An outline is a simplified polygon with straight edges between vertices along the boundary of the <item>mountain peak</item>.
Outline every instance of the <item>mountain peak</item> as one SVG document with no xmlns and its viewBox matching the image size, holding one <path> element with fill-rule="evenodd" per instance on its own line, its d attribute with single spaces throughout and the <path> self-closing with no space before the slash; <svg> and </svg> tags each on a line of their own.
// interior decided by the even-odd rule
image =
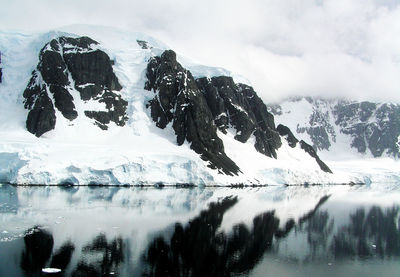
<svg viewBox="0 0 400 277">
<path fill-rule="evenodd" d="M 178 54 L 172 50 L 158 48 L 159 44 L 144 36 L 124 36 L 122 32 L 89 28 L 94 36 L 84 31 L 70 36 L 63 30 L 61 37 L 49 32 L 45 42 L 42 36 L 17 37 L 21 44 L 12 50 L 11 44 L 0 38 L 0 44 L 6 47 L 4 68 L 6 82 L 0 84 L 0 97 L 6 101 L 1 104 L 0 117 L 11 119 L 2 121 L 3 127 L 11 131 L 3 134 L 3 138 L 13 142 L 17 136 L 21 142 L 20 148 L 4 143 L 15 161 L 9 175 L 4 173 L 4 179 L 10 182 L 57 184 L 62 183 L 85 184 L 120 184 L 141 182 L 158 183 L 231 184 L 235 183 L 258 184 L 277 184 L 331 182 L 344 179 L 340 176 L 326 174 L 315 151 L 304 141 L 292 148 L 276 128 L 274 117 L 252 87 L 238 82 L 230 75 L 213 75 L 208 67 L 191 66 L 187 67 Z M 190 72 L 193 67 L 198 71 L 205 69 L 200 78 Z M 45 161 L 59 161 L 61 155 L 62 159 L 56 169 Z M 24 87 L 17 83 L 17 79 L 26 80 Z M 10 98 L 5 97 L 8 91 L 13 91 Z"/>
</svg>

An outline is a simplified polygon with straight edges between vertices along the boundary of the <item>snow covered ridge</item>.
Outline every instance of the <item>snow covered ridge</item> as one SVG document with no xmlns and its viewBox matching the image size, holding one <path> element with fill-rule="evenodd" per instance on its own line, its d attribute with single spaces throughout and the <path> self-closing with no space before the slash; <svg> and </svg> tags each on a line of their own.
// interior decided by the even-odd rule
<svg viewBox="0 0 400 277">
<path fill-rule="evenodd" d="M 74 34 L 59 32 L 31 35 L 0 33 L 0 50 L 3 54 L 3 81 L 0 85 L 0 181 L 21 184 L 103 184 L 120 185 L 124 184 L 187 183 L 198 185 L 262 184 L 336 183 L 361 182 L 362 178 L 344 173 L 327 174 L 330 170 L 321 165 L 321 160 L 307 143 L 289 144 L 286 134 L 280 134 L 275 126 L 274 119 L 264 104 L 251 87 L 235 83 L 231 76 L 209 76 L 196 79 L 174 53 L 152 39 L 144 39 L 142 35 L 117 32 L 95 28 Z M 201 67 L 196 66 L 198 76 L 210 74 L 207 66 L 206 73 L 200 75 Z"/>
<path fill-rule="evenodd" d="M 353 156 L 362 155 L 369 157 L 385 157 L 400 158 L 400 105 L 393 103 L 377 103 L 365 101 L 360 102 L 340 99 L 333 99 L 329 100 L 319 98 L 301 97 L 299 98 L 290 99 L 279 104 L 270 106 L 269 110 L 275 115 L 277 122 L 287 125 L 294 131 L 297 136 L 312 142 L 313 146 L 325 157 L 329 154 L 324 153 L 334 152 L 338 154 L 342 152 L 353 153 Z"/>
</svg>

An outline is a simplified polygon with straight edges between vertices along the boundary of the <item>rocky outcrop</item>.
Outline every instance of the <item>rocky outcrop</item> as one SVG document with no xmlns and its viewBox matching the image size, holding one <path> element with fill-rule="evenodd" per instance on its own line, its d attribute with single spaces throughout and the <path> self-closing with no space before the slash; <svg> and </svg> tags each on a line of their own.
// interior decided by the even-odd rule
<svg viewBox="0 0 400 277">
<path fill-rule="evenodd" d="M 288 127 L 281 124 L 280 123 L 277 127 L 277 131 L 278 131 L 280 135 L 286 139 L 290 147 L 294 148 L 298 145 L 296 144 L 299 143 L 301 149 L 302 149 L 307 153 L 313 158 L 315 159 L 319 166 L 321 170 L 328 173 L 332 173 L 332 172 L 328 166 L 320 159 L 315 150 L 313 147 L 302 140 L 300 141 L 296 138 Z"/>
<path fill-rule="evenodd" d="M 152 49 L 152 45 L 151 47 L 148 42 L 143 40 L 136 40 L 139 46 L 143 49 Z"/>
<path fill-rule="evenodd" d="M 326 99 L 306 97 L 307 98 L 296 98 L 290 99 L 279 105 L 273 105 L 268 108 L 271 112 L 286 124 L 291 125 L 285 119 L 286 115 L 291 114 L 291 117 L 308 118 L 305 122 L 297 122 L 297 128 L 291 128 L 299 134 L 308 134 L 315 150 L 328 150 L 339 140 L 343 143 L 351 140 L 350 146 L 361 153 L 365 153 L 369 152 L 375 157 L 380 157 L 384 155 L 400 158 L 400 105 L 392 103 L 377 103 L 365 101 L 360 102 L 344 100 Z M 289 109 L 284 107 L 288 104 Z M 297 113 L 301 110 L 303 114 Z"/>
<path fill-rule="evenodd" d="M 312 157 L 315 159 L 322 171 L 329 173 L 333 173 L 332 172 L 328 166 L 320 159 L 315 150 L 313 147 L 302 140 L 301 139 L 300 144 L 301 149 L 302 149 Z"/>
<path fill-rule="evenodd" d="M 356 103 L 340 102 L 334 107 L 333 113 L 335 117 L 335 124 L 340 126 L 342 132 L 351 136 L 352 140 L 351 146 L 355 148 L 361 153 L 365 153 L 367 149 L 371 152 L 374 157 L 381 157 L 384 153 L 399 158 L 400 156 L 400 105 L 388 103 L 374 103 L 365 101 Z"/>
<path fill-rule="evenodd" d="M 242 84 L 236 84 L 231 77 L 222 76 L 218 77 L 197 79 L 197 84 L 204 94 L 211 111 L 214 119 L 217 126 L 222 132 L 226 133 L 227 128 L 231 126 L 236 130 L 235 139 L 243 143 L 247 141 L 252 134 L 255 138 L 255 150 L 270 157 L 277 157 L 276 151 L 281 145 L 280 137 L 275 127 L 274 118 L 272 114 L 268 112 L 267 108 L 263 102 L 254 91 L 252 87 Z"/>
<path fill-rule="evenodd" d="M 217 128 L 214 123 L 214 118 L 207 104 L 207 101 L 190 72 L 182 67 L 176 60 L 176 54 L 171 50 L 167 50 L 160 56 L 151 58 L 148 64 L 146 72 L 147 81 L 145 85 L 145 89 L 154 92 L 154 98 L 149 102 L 148 106 L 151 111 L 151 117 L 159 128 L 164 128 L 171 123 L 177 137 L 177 144 L 181 145 L 186 141 L 190 143 L 190 147 L 197 153 L 201 155 L 202 159 L 210 162 L 209 167 L 216 168 L 225 174 L 232 175 L 240 172 L 238 166 L 224 153 L 224 146 L 221 140 L 217 135 Z"/>
<path fill-rule="evenodd" d="M 87 37 L 72 38 L 68 37 L 59 37 L 46 44 L 40 52 L 38 66 L 33 72 L 29 83 L 23 95 L 25 99 L 24 104 L 25 108 L 29 110 L 26 126 L 28 131 L 39 137 L 43 134 L 55 128 L 56 120 L 56 111 L 60 112 L 62 116 L 71 121 L 77 118 L 78 112 L 75 105 L 76 100 L 86 103 L 90 101 L 101 103 L 105 106 L 104 110 L 91 110 L 88 104 L 88 110 L 84 110 L 84 114 L 88 117 L 94 119 L 96 124 L 103 129 L 108 129 L 107 124 L 113 122 L 119 126 L 123 126 L 127 120 L 126 113 L 127 102 L 116 92 L 122 89 L 120 84 L 112 69 L 112 62 L 106 53 L 96 48 L 97 42 Z M 71 93 L 75 90 L 79 92 L 80 99 L 75 99 Z"/>
<path fill-rule="evenodd" d="M 284 137 L 287 141 L 290 147 L 295 148 L 297 144 L 299 141 L 293 134 L 289 128 L 288 127 L 281 124 L 280 123 L 277 127 L 277 131 L 279 132 L 280 136 Z"/>
</svg>

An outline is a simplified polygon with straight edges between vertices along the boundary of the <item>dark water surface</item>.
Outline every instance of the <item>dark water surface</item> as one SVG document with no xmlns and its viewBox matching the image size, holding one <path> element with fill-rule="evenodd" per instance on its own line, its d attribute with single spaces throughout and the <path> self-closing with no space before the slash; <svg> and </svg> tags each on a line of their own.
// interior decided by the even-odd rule
<svg viewBox="0 0 400 277">
<path fill-rule="evenodd" d="M 398 185 L 371 188 L 354 186 L 272 187 L 245 189 L 217 188 L 195 188 L 187 189 L 167 188 L 73 187 L 18 187 L 0 184 L 0 276 L 216 276 L 400 276 L 400 189 Z M 46 273 L 50 268 L 57 269 L 58 273 Z"/>
</svg>

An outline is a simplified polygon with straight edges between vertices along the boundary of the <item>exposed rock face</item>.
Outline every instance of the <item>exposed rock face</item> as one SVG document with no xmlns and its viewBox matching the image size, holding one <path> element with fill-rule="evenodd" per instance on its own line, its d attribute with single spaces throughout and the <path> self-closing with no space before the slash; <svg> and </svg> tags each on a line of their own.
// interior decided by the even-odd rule
<svg viewBox="0 0 400 277">
<path fill-rule="evenodd" d="M 193 77 L 190 72 L 182 67 L 176 60 L 176 54 L 171 50 L 167 50 L 159 57 L 153 57 L 148 64 L 146 74 L 148 80 L 145 85 L 145 89 L 153 91 L 156 95 L 148 104 L 151 110 L 151 115 L 157 126 L 163 129 L 171 122 L 177 137 L 177 141 L 178 145 L 182 145 L 186 140 L 190 143 L 193 150 L 201 155 L 202 159 L 210 162 L 210 167 L 216 168 L 228 175 L 236 174 L 240 171 L 237 165 L 225 154 L 223 143 L 216 133 L 217 129 L 214 123 L 213 116 L 207 104 L 205 97 L 198 87 Z"/>
<path fill-rule="evenodd" d="M 235 139 L 241 142 L 246 142 L 253 133 L 256 139 L 255 146 L 257 151 L 271 157 L 277 158 L 276 151 L 281 145 L 280 137 L 275 128 L 274 118 L 272 114 L 268 112 L 267 108 L 263 102 L 254 91 L 252 87 L 242 84 L 235 84 L 231 77 L 219 76 L 221 77 L 205 78 L 197 79 L 197 83 L 203 92 L 205 96 L 217 126 L 224 134 L 230 125 L 236 129 Z"/>
<path fill-rule="evenodd" d="M 300 142 L 300 147 L 312 157 L 314 158 L 320 167 L 324 172 L 332 173 L 332 172 L 328 166 L 320 159 L 315 150 L 313 147 L 302 140 Z"/>
<path fill-rule="evenodd" d="M 152 48 L 147 41 L 139 40 L 137 40 L 138 45 L 143 49 L 152 49 Z"/>
<path fill-rule="evenodd" d="M 352 103 L 340 102 L 334 107 L 335 123 L 341 127 L 341 131 L 345 134 L 351 135 L 352 139 L 351 146 L 355 148 L 361 153 L 365 153 L 368 148 L 374 157 L 380 157 L 385 152 L 391 156 L 400 157 L 400 105 L 390 104 L 383 104 L 367 102 Z"/>
<path fill-rule="evenodd" d="M 281 124 L 277 125 L 277 130 L 281 136 L 286 138 L 285 139 L 287 140 L 290 147 L 294 148 L 297 146 L 298 141 L 300 144 L 301 149 L 302 149 L 312 157 L 315 159 L 321 169 L 325 172 L 332 173 L 332 172 L 328 166 L 320 159 L 315 150 L 313 147 L 302 140 L 299 142 L 299 141 L 293 134 L 288 127 Z"/>
<path fill-rule="evenodd" d="M 308 98 L 297 98 L 289 100 L 279 105 L 271 106 L 269 110 L 282 120 L 286 114 L 294 114 L 299 118 L 308 117 L 308 122 L 298 122 L 296 130 L 297 134 L 306 133 L 309 135 L 315 149 L 322 150 L 329 150 L 332 145 L 336 143 L 339 137 L 347 136 L 351 137 L 351 146 L 361 153 L 371 152 L 374 157 L 379 157 L 385 154 L 394 157 L 400 157 L 400 105 L 389 103 L 375 103 L 365 101 L 361 102 L 337 100 L 329 100 L 323 99 L 306 97 Z M 289 103 L 292 110 L 285 109 L 285 103 Z M 297 111 L 307 111 L 309 114 L 297 114 Z"/>
<path fill-rule="evenodd" d="M 111 121 L 120 126 L 124 125 L 127 119 L 125 115 L 127 104 L 116 92 L 122 89 L 112 69 L 112 63 L 106 53 L 96 48 L 97 42 L 87 37 L 72 38 L 68 37 L 59 37 L 46 44 L 40 52 L 38 68 L 33 72 L 31 79 L 23 95 L 25 99 L 24 103 L 25 107 L 29 112 L 26 124 L 28 131 L 39 137 L 46 132 L 55 128 L 56 120 L 56 108 L 68 120 L 73 121 L 78 115 L 75 105 L 75 101 L 95 101 L 104 104 L 105 108 L 101 111 L 85 110 L 84 112 L 87 117 L 94 119 L 96 124 L 103 129 L 107 129 L 107 125 Z M 75 99 L 71 93 L 75 90 L 79 91 L 80 99 Z"/>
<path fill-rule="evenodd" d="M 295 148 L 297 144 L 299 141 L 293 134 L 289 128 L 288 127 L 281 124 L 280 123 L 277 127 L 277 130 L 282 137 L 285 137 L 290 147 Z"/>
</svg>

